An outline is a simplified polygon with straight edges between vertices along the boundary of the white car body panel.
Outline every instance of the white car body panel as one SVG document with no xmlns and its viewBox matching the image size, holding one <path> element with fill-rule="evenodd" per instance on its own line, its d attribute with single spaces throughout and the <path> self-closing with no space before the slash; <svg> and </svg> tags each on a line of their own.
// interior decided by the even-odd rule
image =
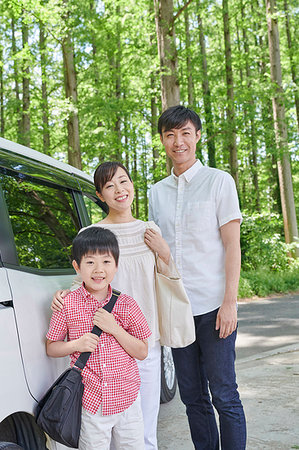
<svg viewBox="0 0 299 450">
<path fill-rule="evenodd" d="M 21 352 L 23 360 L 24 368 L 29 390 L 32 395 L 35 399 L 39 400 L 46 390 L 66 367 L 69 362 L 69 358 L 50 358 L 46 355 L 45 346 L 45 338 L 48 328 L 51 315 L 51 311 L 50 307 L 53 295 L 56 290 L 63 288 L 69 288 L 71 284 L 73 275 L 63 275 L 44 276 L 17 270 L 7 269 L 9 281 L 11 286 L 13 300 L 17 326 L 19 334 Z"/>
</svg>

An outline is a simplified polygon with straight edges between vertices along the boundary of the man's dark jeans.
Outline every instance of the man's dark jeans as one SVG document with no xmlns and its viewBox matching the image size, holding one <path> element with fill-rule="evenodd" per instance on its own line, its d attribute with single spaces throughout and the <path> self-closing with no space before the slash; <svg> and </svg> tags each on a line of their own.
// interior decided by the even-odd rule
<svg viewBox="0 0 299 450">
<path fill-rule="evenodd" d="M 208 313 L 194 317 L 196 330 L 196 342 L 184 348 L 172 349 L 181 399 L 186 406 L 186 410 L 193 443 L 196 450 L 219 450 L 219 437 L 212 402 L 219 414 L 221 450 L 244 450 L 246 446 L 246 425 L 244 413 L 237 389 L 235 370 L 235 349 L 236 331 L 225 339 L 219 339 L 219 331 L 215 330 L 216 317 L 219 309 Z"/>
</svg>

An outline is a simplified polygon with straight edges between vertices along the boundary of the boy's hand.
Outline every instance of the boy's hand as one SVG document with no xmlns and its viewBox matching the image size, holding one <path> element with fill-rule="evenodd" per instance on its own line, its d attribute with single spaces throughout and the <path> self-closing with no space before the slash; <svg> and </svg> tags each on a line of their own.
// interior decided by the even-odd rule
<svg viewBox="0 0 299 450">
<path fill-rule="evenodd" d="M 54 295 L 52 300 L 51 309 L 53 312 L 58 311 L 58 312 L 62 310 L 63 305 L 64 301 L 64 297 L 71 291 L 67 289 L 68 290 L 58 290 Z"/>
<path fill-rule="evenodd" d="M 170 255 L 170 251 L 169 247 L 167 243 L 158 232 L 153 229 L 149 228 L 145 231 L 144 238 L 144 240 L 150 249 L 157 253 L 158 253 L 159 257 L 167 264 L 169 264 Z"/>
<path fill-rule="evenodd" d="M 96 349 L 98 345 L 99 341 L 99 337 L 93 333 L 86 333 L 78 339 L 74 341 L 76 347 L 76 351 L 83 352 L 94 352 Z"/>
<path fill-rule="evenodd" d="M 112 313 L 110 313 L 104 309 L 103 308 L 99 308 L 94 315 L 93 324 L 97 326 L 102 330 L 107 333 L 114 335 L 117 331 L 119 327 Z"/>
</svg>

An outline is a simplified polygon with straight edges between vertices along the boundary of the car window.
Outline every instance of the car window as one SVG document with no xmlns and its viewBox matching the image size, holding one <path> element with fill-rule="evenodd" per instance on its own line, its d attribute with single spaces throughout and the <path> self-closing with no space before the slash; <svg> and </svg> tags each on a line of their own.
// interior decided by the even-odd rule
<svg viewBox="0 0 299 450">
<path fill-rule="evenodd" d="M 74 204 L 71 192 L 66 189 L 41 181 L 37 182 L 21 174 L 15 176 L 0 173 L 0 179 L 13 231 L 19 261 L 20 265 L 40 269 L 71 268 L 71 243 L 80 228 L 79 221 Z"/>
<path fill-rule="evenodd" d="M 93 199 L 88 196 L 84 194 L 83 196 L 85 205 L 90 219 L 91 224 L 94 224 L 98 222 L 103 219 L 106 215 L 106 214 L 97 203 L 97 201 L 95 198 Z"/>
</svg>

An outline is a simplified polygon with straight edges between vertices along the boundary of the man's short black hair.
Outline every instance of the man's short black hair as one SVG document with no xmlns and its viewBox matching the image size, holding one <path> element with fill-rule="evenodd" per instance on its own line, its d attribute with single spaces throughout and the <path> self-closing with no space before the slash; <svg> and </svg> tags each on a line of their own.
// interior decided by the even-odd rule
<svg viewBox="0 0 299 450">
<path fill-rule="evenodd" d="M 93 226 L 87 228 L 80 232 L 78 234 L 73 241 L 72 252 L 73 259 L 75 260 L 79 267 L 83 257 L 89 253 L 93 254 L 97 253 L 104 254 L 111 254 L 115 260 L 116 266 L 118 265 L 119 255 L 119 247 L 117 239 L 115 235 L 110 230 L 97 226 Z"/>
<path fill-rule="evenodd" d="M 201 130 L 202 126 L 201 121 L 197 113 L 192 110 L 181 105 L 177 105 L 169 108 L 163 112 L 159 119 L 158 124 L 158 132 L 162 137 L 162 132 L 168 131 L 172 129 L 179 129 L 183 127 L 188 121 L 192 122 L 196 130 L 196 131 Z"/>
</svg>

